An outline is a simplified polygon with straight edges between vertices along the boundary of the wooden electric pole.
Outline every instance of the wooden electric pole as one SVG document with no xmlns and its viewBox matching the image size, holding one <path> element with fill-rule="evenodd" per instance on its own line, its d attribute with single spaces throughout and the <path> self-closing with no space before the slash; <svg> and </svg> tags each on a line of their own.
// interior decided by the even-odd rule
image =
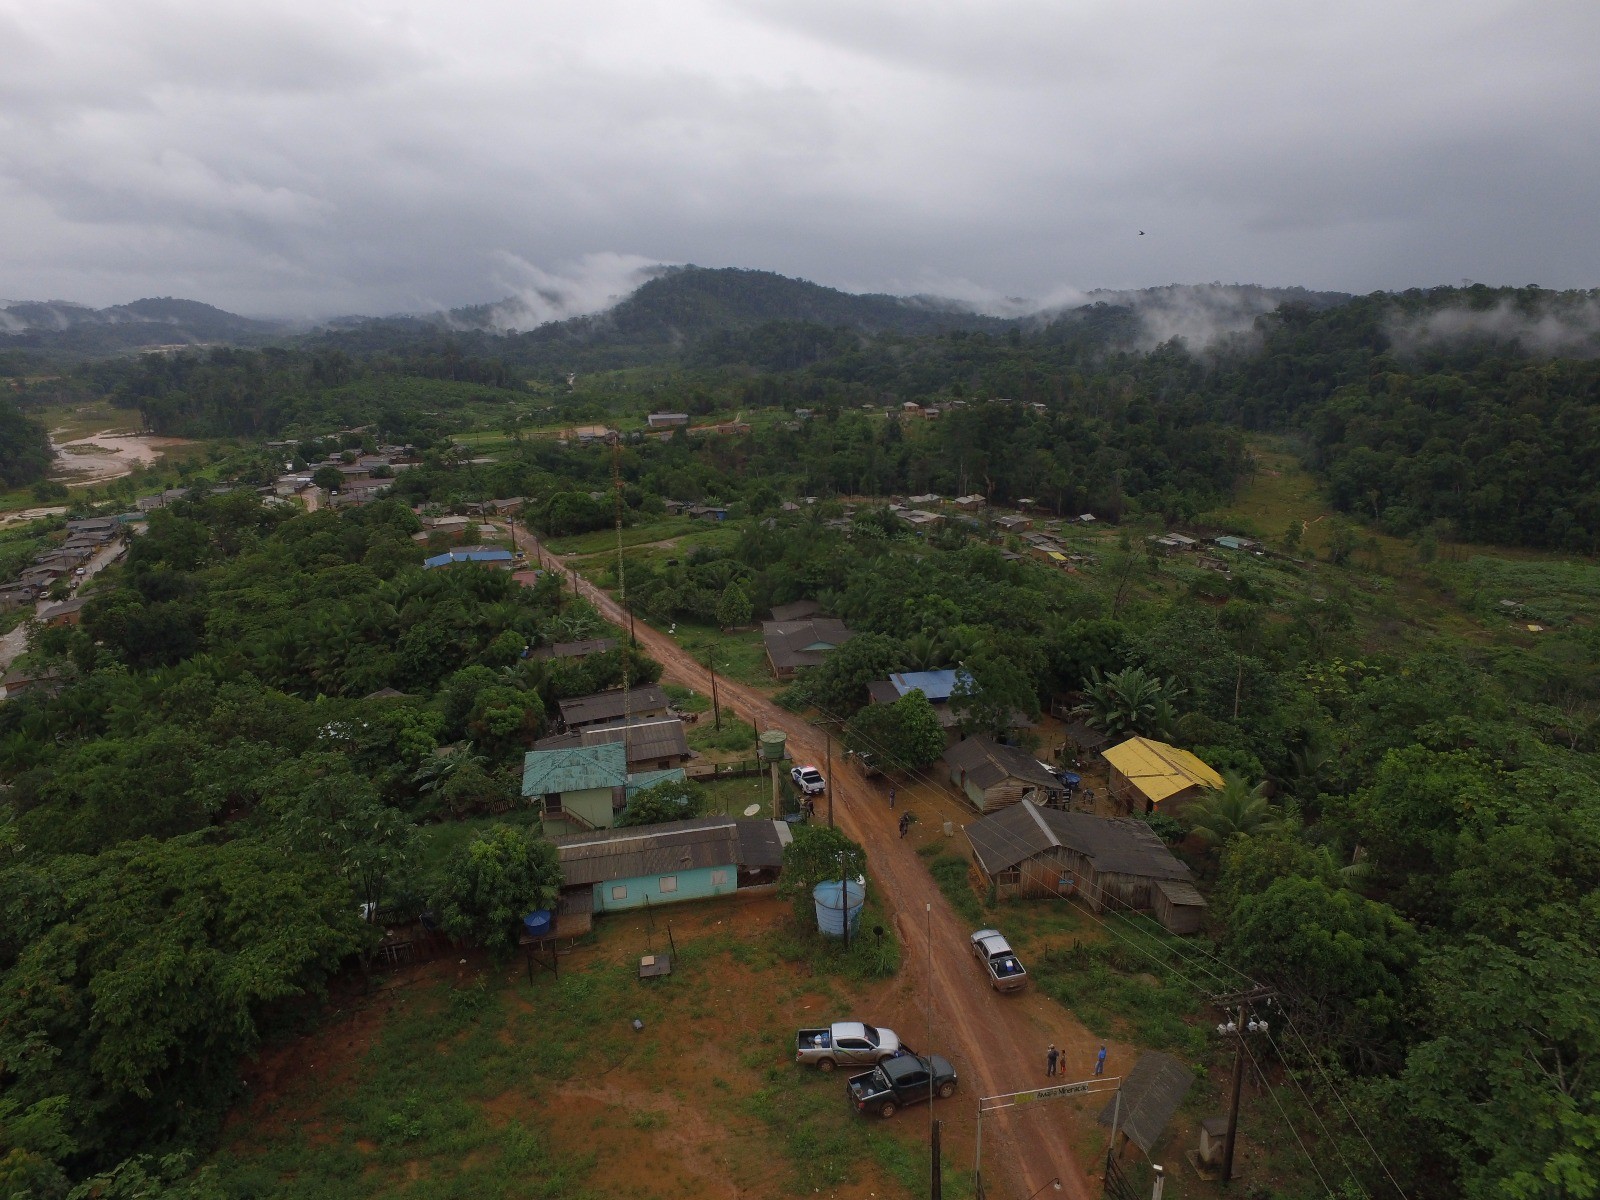
<svg viewBox="0 0 1600 1200">
<path fill-rule="evenodd" d="M 931 1145 L 931 1165 L 930 1200 L 942 1200 L 941 1137 L 941 1123 L 938 1119 L 932 1122 Z"/>
</svg>

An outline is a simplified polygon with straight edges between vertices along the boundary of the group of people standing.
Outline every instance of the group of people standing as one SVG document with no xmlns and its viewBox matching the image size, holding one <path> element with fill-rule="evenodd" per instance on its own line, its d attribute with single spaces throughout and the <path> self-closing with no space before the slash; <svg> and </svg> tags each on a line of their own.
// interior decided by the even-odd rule
<svg viewBox="0 0 1600 1200">
<path fill-rule="evenodd" d="M 1046 1055 L 1047 1077 L 1053 1077 L 1066 1074 L 1065 1053 L 1057 1048 L 1052 1042 L 1048 1047 Z M 1092 1074 L 1097 1077 L 1103 1076 L 1107 1053 L 1107 1047 L 1103 1044 L 1099 1047 Z"/>
</svg>

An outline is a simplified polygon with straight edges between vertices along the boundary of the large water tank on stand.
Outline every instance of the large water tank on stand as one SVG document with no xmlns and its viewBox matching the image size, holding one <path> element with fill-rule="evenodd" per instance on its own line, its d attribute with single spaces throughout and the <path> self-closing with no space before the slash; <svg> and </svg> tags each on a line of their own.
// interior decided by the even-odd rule
<svg viewBox="0 0 1600 1200">
<path fill-rule="evenodd" d="M 786 758 L 786 733 L 780 729 L 770 729 L 760 733 L 759 744 L 759 755 L 761 760 L 765 762 L 780 762 Z"/>
<path fill-rule="evenodd" d="M 847 909 L 852 937 L 858 932 L 865 895 L 865 885 L 858 880 L 852 879 L 847 881 L 837 880 L 826 881 L 816 886 L 813 896 L 819 932 L 832 937 L 843 937 Z"/>
</svg>

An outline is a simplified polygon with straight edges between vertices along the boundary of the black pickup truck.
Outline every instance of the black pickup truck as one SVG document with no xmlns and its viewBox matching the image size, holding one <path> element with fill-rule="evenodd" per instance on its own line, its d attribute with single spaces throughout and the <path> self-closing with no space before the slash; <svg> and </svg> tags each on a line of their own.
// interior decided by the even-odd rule
<svg viewBox="0 0 1600 1200">
<path fill-rule="evenodd" d="M 941 1056 L 906 1055 L 882 1062 L 872 1071 L 852 1076 L 847 1082 L 847 1093 L 857 1111 L 862 1113 L 875 1112 L 882 1118 L 890 1118 L 900 1107 L 929 1100 L 935 1095 L 945 1099 L 955 1093 L 958 1079 L 953 1066 Z"/>
</svg>

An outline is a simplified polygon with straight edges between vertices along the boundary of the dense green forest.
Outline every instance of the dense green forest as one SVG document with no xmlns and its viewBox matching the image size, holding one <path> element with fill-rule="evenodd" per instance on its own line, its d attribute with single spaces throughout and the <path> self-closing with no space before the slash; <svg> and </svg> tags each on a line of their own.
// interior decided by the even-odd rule
<svg viewBox="0 0 1600 1200">
<path fill-rule="evenodd" d="M 0 487 L 15 487 L 33 483 L 44 478 L 52 463 L 52 454 L 47 431 L 42 423 L 25 415 L 9 402 L 0 399 Z"/>
<path fill-rule="evenodd" d="M 291 515 L 239 492 L 158 511 L 111 584 L 94 592 L 82 625 L 40 633 L 30 653 L 59 684 L 0 704 L 0 776 L 8 784 L 0 829 L 0 1086 L 0 1181 L 39 1197 L 64 1195 L 64 1180 L 111 1168 L 127 1157 L 206 1146 L 239 1090 L 237 1061 L 267 1037 L 309 1019 L 332 977 L 362 964 L 377 935 L 359 914 L 368 902 L 402 918 L 427 904 L 447 915 L 469 907 L 445 881 L 419 873 L 417 823 L 507 809 L 518 792 L 521 753 L 559 699 L 619 682 L 623 650 L 566 665 L 521 658 L 525 646 L 597 632 L 595 614 L 551 585 L 524 589 L 503 572 L 421 570 L 416 518 L 403 506 L 383 502 L 346 514 Z M 654 679 L 660 667 L 634 656 L 631 678 Z M 401 698 L 362 698 L 384 687 L 405 692 Z"/>
</svg>

